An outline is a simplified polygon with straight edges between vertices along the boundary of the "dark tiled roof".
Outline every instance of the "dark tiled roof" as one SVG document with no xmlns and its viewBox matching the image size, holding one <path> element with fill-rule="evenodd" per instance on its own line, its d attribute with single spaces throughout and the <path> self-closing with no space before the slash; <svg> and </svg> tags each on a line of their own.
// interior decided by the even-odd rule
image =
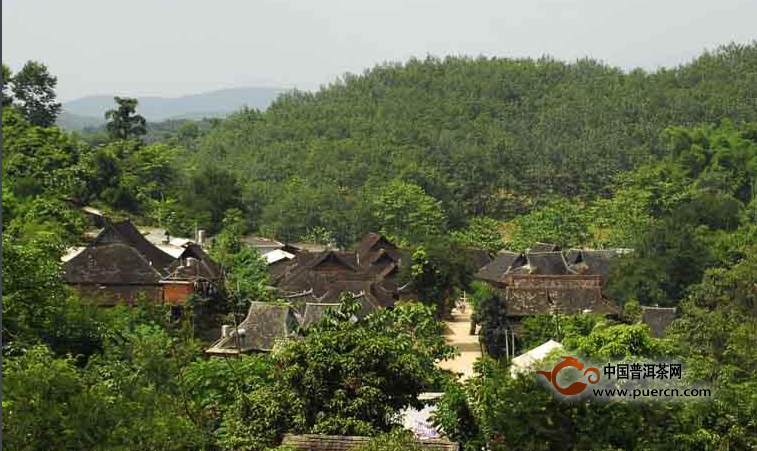
<svg viewBox="0 0 757 451">
<path fill-rule="evenodd" d="M 357 253 L 363 256 L 380 249 L 397 250 L 397 247 L 383 235 L 376 233 L 367 233 L 358 244 L 355 249 Z"/>
<path fill-rule="evenodd" d="M 538 253 L 547 252 L 555 252 L 561 250 L 560 246 L 555 244 L 536 242 L 529 248 L 528 252 Z"/>
<path fill-rule="evenodd" d="M 86 284 L 119 285 L 125 284 L 138 285 L 147 285 L 158 284 L 161 278 L 160 272 L 139 252 L 134 248 L 123 242 L 111 242 L 88 247 L 64 264 L 64 280 L 70 284 Z"/>
<path fill-rule="evenodd" d="M 519 267 L 526 263 L 525 257 L 521 254 L 507 251 L 501 251 L 492 261 L 483 267 L 475 274 L 475 278 L 479 280 L 496 283 L 502 283 L 505 274 L 514 267 Z"/>
<path fill-rule="evenodd" d="M 271 351 L 277 341 L 292 337 L 296 332 L 298 325 L 297 317 L 290 306 L 275 303 L 253 302 L 250 306 L 247 316 L 243 322 L 237 326 L 240 331 L 239 336 L 233 331 L 227 337 L 223 337 L 211 346 L 206 352 L 217 355 L 230 354 L 236 354 L 240 349 L 242 353 L 257 351 Z"/>
<path fill-rule="evenodd" d="M 331 302 L 338 302 L 340 293 L 349 292 L 356 294 L 362 293 L 376 306 L 392 306 L 398 297 L 396 284 L 390 283 L 399 271 L 403 253 L 390 242 L 378 234 L 370 234 L 362 240 L 357 251 L 326 251 L 318 253 L 304 252 L 300 253 L 285 267 L 276 271 L 273 282 L 286 295 L 311 291 L 313 300 L 318 303 Z"/>
<path fill-rule="evenodd" d="M 533 274 L 546 275 L 564 275 L 569 273 L 562 252 L 528 252 L 526 256 L 530 270 Z"/>
<path fill-rule="evenodd" d="M 476 249 L 469 252 L 470 257 L 469 257 L 474 269 L 477 271 L 479 270 L 493 261 L 491 254 L 487 250 Z"/>
<path fill-rule="evenodd" d="M 337 302 L 333 302 L 331 301 L 322 303 L 314 302 L 306 302 L 304 309 L 304 313 L 301 318 L 301 325 L 304 327 L 308 327 L 319 324 L 323 319 L 325 312 L 330 309 L 338 307 L 340 305 L 337 298 Z M 363 295 L 356 298 L 358 302 L 360 302 L 361 307 L 355 316 L 359 319 L 363 319 L 377 308 L 368 296 Z"/>
<path fill-rule="evenodd" d="M 285 434 L 283 440 L 282 444 L 289 446 L 298 451 L 352 451 L 364 446 L 370 441 L 370 437 L 348 436 L 318 435 L 313 434 L 309 435 L 301 435 Z M 418 442 L 421 448 L 431 451 L 458 451 L 459 447 L 458 443 L 440 439 L 420 439 Z"/>
<path fill-rule="evenodd" d="M 310 327 L 319 324 L 323 319 L 326 310 L 338 307 L 340 303 L 312 303 L 306 303 L 302 317 L 301 325 L 304 327 Z"/>
<path fill-rule="evenodd" d="M 167 279 L 176 280 L 193 280 L 197 278 L 202 278 L 214 281 L 220 280 L 222 275 L 222 270 L 219 264 L 212 259 L 199 245 L 193 243 L 186 246 L 185 250 L 168 268 L 168 274 Z M 190 266 L 188 258 L 194 258 L 196 261 L 196 266 Z"/>
<path fill-rule="evenodd" d="M 650 328 L 653 337 L 663 337 L 668 326 L 675 320 L 677 312 L 675 308 L 647 307 L 645 305 L 642 309 L 642 323 L 647 324 Z"/>
<path fill-rule="evenodd" d="M 129 220 L 125 220 L 120 222 L 115 222 L 110 224 L 102 230 L 92 244 L 92 246 L 99 246 L 105 244 L 120 243 L 124 243 L 134 248 L 141 254 L 156 268 L 161 271 L 168 267 L 175 260 L 172 256 L 161 250 L 147 240 Z"/>
<path fill-rule="evenodd" d="M 606 278 L 609 273 L 611 265 L 613 260 L 618 257 L 618 253 L 614 250 L 581 250 L 578 263 L 583 263 L 587 266 L 585 274 L 599 275 Z"/>
</svg>

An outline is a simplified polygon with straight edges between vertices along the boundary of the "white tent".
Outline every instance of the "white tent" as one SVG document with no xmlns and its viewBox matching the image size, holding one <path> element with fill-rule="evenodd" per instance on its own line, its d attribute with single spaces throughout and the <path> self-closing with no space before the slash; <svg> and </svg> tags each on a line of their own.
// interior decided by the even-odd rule
<svg viewBox="0 0 757 451">
<path fill-rule="evenodd" d="M 562 349 L 562 345 L 554 340 L 550 340 L 527 352 L 516 357 L 512 360 L 510 369 L 512 377 L 516 377 L 518 373 L 524 373 L 530 371 L 535 363 L 543 359 L 554 349 Z"/>
</svg>

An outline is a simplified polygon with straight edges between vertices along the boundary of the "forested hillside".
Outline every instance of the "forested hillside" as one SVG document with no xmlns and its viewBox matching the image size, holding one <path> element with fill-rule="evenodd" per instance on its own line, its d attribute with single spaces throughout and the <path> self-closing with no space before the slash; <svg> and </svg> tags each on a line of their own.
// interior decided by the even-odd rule
<svg viewBox="0 0 757 451">
<path fill-rule="evenodd" d="M 588 59 L 569 63 L 548 59 L 431 58 L 375 67 L 360 75 L 349 75 L 317 93 L 296 92 L 283 95 L 264 113 L 248 110 L 235 114 L 201 138 L 189 160 L 191 168 L 219 167 L 234 172 L 248 196 L 244 200 L 251 226 L 294 239 L 319 226 L 334 232 L 342 242 L 352 242 L 363 230 L 345 231 L 345 218 L 364 218 L 365 191 L 376 192 L 396 178 L 418 186 L 441 203 L 450 227 L 461 227 L 469 217 L 482 215 L 507 220 L 554 195 L 588 199 L 606 195 L 617 174 L 657 159 L 668 152 L 659 136 L 666 127 L 719 122 L 727 117 L 737 123 L 757 120 L 757 45 L 743 46 L 732 45 L 704 54 L 688 65 L 649 73 L 638 69 L 629 73 Z M 343 216 L 333 217 L 331 204 L 348 208 Z M 294 231 L 285 226 L 293 222 L 300 224 Z"/>
</svg>

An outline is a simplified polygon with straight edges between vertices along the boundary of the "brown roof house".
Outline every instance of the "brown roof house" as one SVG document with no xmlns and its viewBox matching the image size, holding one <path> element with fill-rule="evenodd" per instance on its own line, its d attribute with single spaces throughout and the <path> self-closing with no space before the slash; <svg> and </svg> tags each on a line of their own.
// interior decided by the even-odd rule
<svg viewBox="0 0 757 451">
<path fill-rule="evenodd" d="M 64 281 L 74 287 L 82 298 L 99 305 L 113 305 L 123 302 L 130 304 L 142 297 L 148 300 L 169 302 L 173 304 L 182 304 L 192 292 L 199 290 L 214 290 L 209 286 L 218 282 L 222 276 L 220 268 L 199 246 L 191 242 L 187 243 L 176 252 L 168 253 L 149 241 L 129 220 L 109 223 L 88 246 L 64 258 Z"/>
<path fill-rule="evenodd" d="M 517 323 L 525 316 L 539 314 L 568 314 L 593 313 L 609 316 L 618 316 L 618 307 L 603 295 L 602 284 L 608 273 L 611 261 L 619 254 L 615 251 L 598 251 L 578 250 L 560 251 L 558 246 L 538 243 L 524 254 L 506 251 L 500 252 L 494 260 L 476 273 L 475 278 L 488 283 L 504 291 L 506 303 L 506 315 L 512 322 Z"/>
<path fill-rule="evenodd" d="M 293 448 L 298 451 L 351 451 L 365 445 L 370 441 L 371 437 L 353 436 L 319 435 L 315 434 L 300 435 L 286 434 L 285 433 L 282 444 Z M 418 444 L 422 449 L 432 451 L 459 451 L 460 447 L 458 443 L 438 438 L 430 439 L 418 439 Z"/>
<path fill-rule="evenodd" d="M 365 298 L 376 307 L 392 307 L 406 287 L 399 286 L 397 279 L 402 263 L 406 258 L 403 252 L 381 234 L 370 233 L 357 246 L 355 250 L 348 251 L 328 250 L 320 252 L 301 252 L 282 270 L 274 277 L 274 283 L 282 292 L 285 298 L 301 303 L 338 303 L 341 293 L 350 293 L 355 296 Z"/>
<path fill-rule="evenodd" d="M 223 272 L 221 266 L 210 257 L 201 246 L 191 242 L 183 246 L 183 251 L 167 269 L 167 274 L 161 281 L 163 288 L 163 301 L 173 305 L 183 305 L 191 295 L 197 293 L 207 297 L 212 297 L 218 294 L 223 278 Z"/>
<path fill-rule="evenodd" d="M 327 250 L 319 252 L 300 251 L 296 256 L 289 254 L 272 275 L 273 284 L 278 288 L 287 304 L 263 303 L 252 303 L 246 319 L 239 326 L 244 336 L 228 331 L 230 326 L 226 326 L 221 339 L 206 352 L 215 355 L 226 355 L 241 352 L 270 351 L 275 340 L 294 336 L 300 327 L 307 328 L 320 323 L 327 310 L 339 306 L 343 295 L 347 294 L 358 300 L 361 306 L 355 317 L 361 319 L 377 308 L 392 307 L 403 294 L 407 294 L 407 287 L 400 286 L 397 280 L 404 253 L 380 234 L 368 234 L 353 251 Z M 287 252 L 281 250 L 271 252 Z"/>
<path fill-rule="evenodd" d="M 277 303 L 257 302 L 252 302 L 249 308 L 247 316 L 234 330 L 234 326 L 222 326 L 222 337 L 212 345 L 206 352 L 212 355 L 220 356 L 237 355 L 241 353 L 264 352 L 271 351 L 277 343 L 296 336 L 299 326 L 299 321 L 296 313 L 290 305 Z"/>
<path fill-rule="evenodd" d="M 130 221 L 110 222 L 87 247 L 64 263 L 64 281 L 74 287 L 82 298 L 100 305 L 114 305 L 120 302 L 132 303 L 142 296 L 149 300 L 162 300 L 162 287 L 160 282 L 165 274 L 167 268 L 173 261 L 173 257 L 157 248 L 143 237 Z"/>
</svg>

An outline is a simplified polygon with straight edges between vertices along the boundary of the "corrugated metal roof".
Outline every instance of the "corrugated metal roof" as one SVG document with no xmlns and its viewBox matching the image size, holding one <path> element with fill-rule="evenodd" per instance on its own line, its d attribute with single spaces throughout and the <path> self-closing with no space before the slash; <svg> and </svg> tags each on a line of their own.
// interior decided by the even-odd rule
<svg viewBox="0 0 757 451">
<path fill-rule="evenodd" d="M 276 249 L 263 255 L 263 257 L 266 261 L 268 265 L 285 259 L 289 260 L 294 259 L 295 255 L 280 249 Z"/>
</svg>

